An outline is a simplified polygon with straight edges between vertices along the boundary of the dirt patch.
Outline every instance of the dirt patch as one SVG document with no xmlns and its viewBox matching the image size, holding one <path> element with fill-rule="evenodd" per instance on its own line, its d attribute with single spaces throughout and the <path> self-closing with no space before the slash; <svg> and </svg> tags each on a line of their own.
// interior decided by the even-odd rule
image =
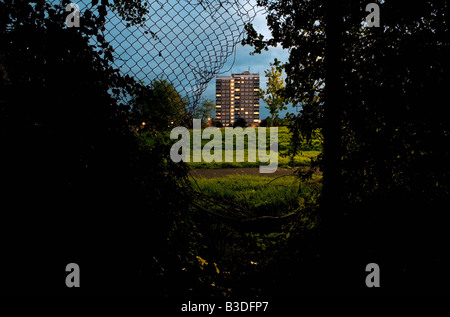
<svg viewBox="0 0 450 317">
<path fill-rule="evenodd" d="M 213 178 L 224 177 L 230 175 L 251 175 L 267 177 L 276 177 L 286 175 L 292 175 L 296 170 L 285 168 L 279 168 L 273 173 L 261 173 L 258 167 L 254 168 L 234 168 L 212 169 L 194 169 L 190 172 L 192 176 L 197 177 Z"/>
</svg>

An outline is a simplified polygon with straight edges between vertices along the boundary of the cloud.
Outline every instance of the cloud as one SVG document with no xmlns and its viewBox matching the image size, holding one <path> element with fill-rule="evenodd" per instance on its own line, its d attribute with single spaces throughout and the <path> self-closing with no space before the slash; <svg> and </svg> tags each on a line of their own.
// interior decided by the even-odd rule
<svg viewBox="0 0 450 317">
<path fill-rule="evenodd" d="M 263 35 L 265 39 L 271 38 L 271 33 L 267 25 L 266 17 L 266 13 L 264 11 L 260 11 L 256 16 L 253 22 L 253 26 L 258 33 Z"/>
</svg>

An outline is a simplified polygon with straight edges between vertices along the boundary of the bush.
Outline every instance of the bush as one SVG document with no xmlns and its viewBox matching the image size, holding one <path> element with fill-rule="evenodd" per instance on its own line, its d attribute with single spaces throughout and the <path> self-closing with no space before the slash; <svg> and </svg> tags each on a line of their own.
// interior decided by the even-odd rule
<svg viewBox="0 0 450 317">
<path fill-rule="evenodd" d="M 143 145 L 127 124 L 128 110 L 120 101 L 120 93 L 139 91 L 139 85 L 129 77 L 120 75 L 112 66 L 109 57 L 110 48 L 105 42 L 102 51 L 90 44 L 90 37 L 101 29 L 85 15 L 82 28 L 76 30 L 60 27 L 67 12 L 44 2 L 38 5 L 24 4 L 10 7 L 0 1 L 0 12 L 8 12 L 8 21 L 0 25 L 0 68 L 3 73 L 0 77 L 0 133 L 2 145 L 2 222 L 8 223 L 8 229 L 2 230 L 1 238 L 9 244 L 3 251 L 2 269 L 9 274 L 2 282 L 2 287 L 10 292 L 43 292 L 60 293 L 68 290 L 60 273 L 68 263 L 78 263 L 85 274 L 86 281 L 81 292 L 119 292 L 144 291 L 160 294 L 162 287 L 167 281 L 160 278 L 161 266 L 168 268 L 176 262 L 168 258 L 168 239 L 175 218 L 186 209 L 188 197 L 184 185 L 187 169 L 168 160 L 169 142 L 157 138 L 151 147 Z M 37 272 L 33 284 L 23 272 L 30 263 Z"/>
<path fill-rule="evenodd" d="M 246 120 L 243 118 L 238 118 L 233 124 L 233 128 L 236 127 L 245 127 L 247 124 Z"/>
</svg>

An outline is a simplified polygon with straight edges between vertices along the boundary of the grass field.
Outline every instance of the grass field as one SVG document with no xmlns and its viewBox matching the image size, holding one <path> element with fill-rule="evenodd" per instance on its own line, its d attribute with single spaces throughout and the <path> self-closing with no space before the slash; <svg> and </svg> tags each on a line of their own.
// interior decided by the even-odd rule
<svg viewBox="0 0 450 317">
<path fill-rule="evenodd" d="M 200 177 L 192 180 L 193 186 L 200 189 L 202 193 L 206 194 L 213 197 L 222 202 L 232 202 L 245 212 L 245 217 L 276 216 L 281 216 L 300 208 L 304 208 L 309 204 L 313 203 L 320 191 L 321 186 L 320 182 L 321 176 L 314 174 L 312 180 L 307 183 L 300 183 L 298 176 L 286 176 L 275 178 L 261 176 L 239 175 L 232 175 L 219 178 L 204 178 Z"/>
<path fill-rule="evenodd" d="M 248 217 L 271 216 L 280 216 L 303 208 L 307 205 L 315 205 L 314 201 L 319 193 L 321 186 L 320 182 L 321 176 L 314 174 L 311 181 L 300 183 L 299 177 L 287 176 L 276 178 L 263 176 L 239 175 L 233 175 L 224 177 L 208 178 L 196 177 L 192 179 L 193 186 L 198 188 L 201 192 L 223 202 L 231 202 Z M 322 149 L 321 136 L 319 132 L 314 135 L 310 143 L 303 143 L 298 154 L 294 158 L 294 165 L 290 164 L 290 157 L 286 156 L 288 152 L 291 138 L 287 127 L 278 127 L 278 167 L 309 166 L 312 160 L 320 154 Z M 236 162 L 236 149 L 233 150 L 234 162 L 229 162 L 192 162 L 193 150 L 193 131 L 190 130 L 191 160 L 188 164 L 193 169 L 235 168 L 256 167 L 268 164 L 259 161 L 253 162 L 248 162 L 248 138 L 244 139 L 244 162 Z M 150 132 L 140 135 L 142 142 L 151 147 L 156 138 L 168 139 L 168 135 L 164 134 L 157 135 Z M 220 129 L 222 136 L 222 157 L 224 161 L 225 155 L 225 129 Z M 266 146 L 269 146 L 270 134 L 267 130 L 266 137 Z M 202 149 L 211 139 L 204 139 L 201 143 Z M 221 209 L 220 205 L 212 206 L 206 208 Z M 172 145 L 177 140 L 169 140 Z M 255 131 L 258 133 L 259 128 Z"/>
<path fill-rule="evenodd" d="M 319 134 L 316 134 L 309 145 L 305 143 L 301 148 L 301 152 L 294 157 L 293 165 L 290 164 L 291 158 L 287 156 L 290 140 L 290 134 L 287 127 L 278 127 L 278 167 L 306 166 L 310 165 L 312 159 L 314 159 L 321 153 L 322 147 Z M 193 158 L 192 141 L 191 144 L 191 159 L 189 163 L 190 167 L 194 169 L 202 168 L 206 168 L 257 167 L 261 165 L 267 165 L 267 163 L 260 162 L 257 155 L 256 162 L 248 162 L 248 141 L 245 137 L 244 152 L 244 162 L 236 162 L 236 150 L 234 145 L 233 150 L 233 154 L 234 162 L 225 162 L 225 151 L 222 151 L 222 162 L 205 162 L 202 157 L 202 162 L 193 162 L 192 156 Z M 222 150 L 225 150 L 225 144 L 224 129 L 220 129 L 222 133 Z M 268 130 L 266 136 L 266 145 L 268 150 L 270 136 Z M 208 139 L 204 139 L 201 144 L 202 149 L 210 140 Z M 258 128 L 256 128 L 256 139 L 258 139 Z M 192 139 L 192 129 L 191 132 L 191 141 Z M 258 143 L 256 143 L 256 148 L 258 147 Z M 210 153 L 213 154 L 214 150 Z"/>
<path fill-rule="evenodd" d="M 300 148 L 300 152 L 294 157 L 293 164 L 291 164 L 291 158 L 288 154 L 290 143 L 290 134 L 287 127 L 278 127 L 278 166 L 288 168 L 298 166 L 309 166 L 314 159 L 321 153 L 322 149 L 321 136 L 320 132 L 315 133 L 310 143 L 303 142 Z M 225 162 L 225 129 L 221 127 L 222 141 L 222 160 L 219 162 L 205 162 L 203 158 L 201 162 L 193 162 L 193 133 L 190 129 L 190 161 L 187 162 L 192 169 L 230 168 L 253 167 L 258 167 L 262 165 L 268 165 L 269 163 L 260 162 L 258 155 L 256 155 L 256 162 L 249 162 L 248 157 L 248 140 L 245 136 L 244 143 L 244 150 L 243 152 L 244 158 L 243 162 L 238 162 L 236 159 L 235 137 L 233 147 L 233 162 Z M 169 140 L 169 133 L 165 132 L 157 135 L 152 132 L 145 132 L 138 135 L 142 143 L 152 148 L 157 139 L 167 140 L 173 145 L 177 140 Z M 270 139 L 270 134 L 268 130 L 266 133 L 266 149 L 269 149 Z M 210 139 L 201 139 L 201 150 L 205 145 L 211 141 Z M 256 140 L 258 140 L 258 134 L 259 128 L 256 128 Z M 255 147 L 258 149 L 258 142 L 256 141 Z M 214 155 L 214 149 L 209 153 Z M 266 151 L 267 155 L 270 152 Z"/>
</svg>

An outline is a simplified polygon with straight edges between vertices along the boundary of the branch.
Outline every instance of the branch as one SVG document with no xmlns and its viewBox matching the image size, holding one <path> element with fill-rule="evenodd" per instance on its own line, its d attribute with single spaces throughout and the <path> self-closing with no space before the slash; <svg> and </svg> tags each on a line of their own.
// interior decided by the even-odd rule
<svg viewBox="0 0 450 317">
<path fill-rule="evenodd" d="M 212 211 L 207 209 L 200 205 L 195 202 L 192 202 L 192 205 L 204 212 L 212 216 L 220 218 L 223 222 L 233 226 L 234 229 L 243 232 L 273 232 L 279 230 L 279 226 L 285 222 L 291 219 L 295 216 L 299 214 L 299 212 L 294 212 L 281 216 L 264 216 L 253 218 L 243 219 L 239 219 L 235 217 L 229 216 Z"/>
</svg>

